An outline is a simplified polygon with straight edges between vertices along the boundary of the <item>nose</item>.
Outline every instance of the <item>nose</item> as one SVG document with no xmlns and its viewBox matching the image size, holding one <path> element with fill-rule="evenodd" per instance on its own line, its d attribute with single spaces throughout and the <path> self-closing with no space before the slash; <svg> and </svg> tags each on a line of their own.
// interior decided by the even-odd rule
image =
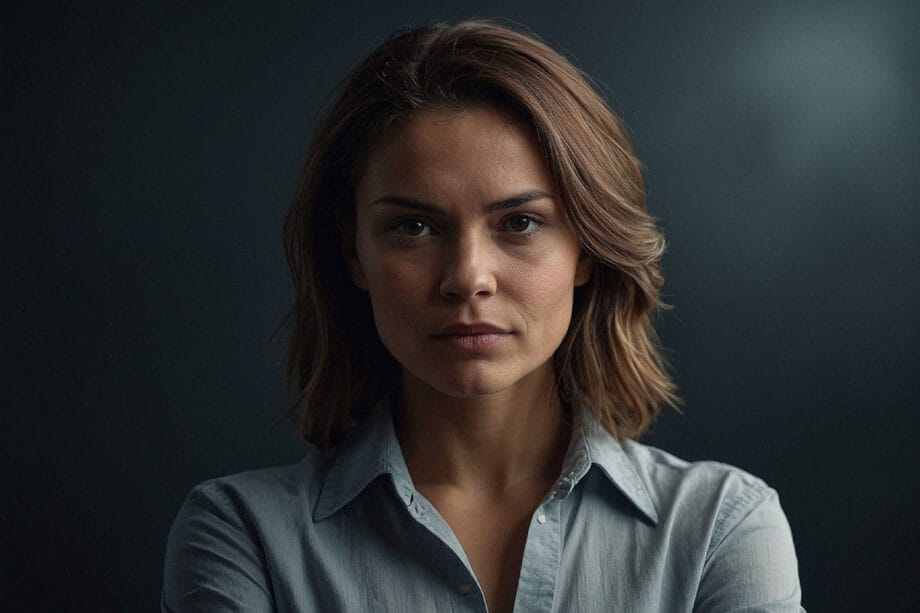
<svg viewBox="0 0 920 613">
<path fill-rule="evenodd" d="M 495 259 L 488 245 L 474 237 L 458 237 L 447 249 L 440 286 L 440 293 L 442 297 L 452 300 L 469 300 L 493 295 L 497 289 L 495 273 Z"/>
</svg>

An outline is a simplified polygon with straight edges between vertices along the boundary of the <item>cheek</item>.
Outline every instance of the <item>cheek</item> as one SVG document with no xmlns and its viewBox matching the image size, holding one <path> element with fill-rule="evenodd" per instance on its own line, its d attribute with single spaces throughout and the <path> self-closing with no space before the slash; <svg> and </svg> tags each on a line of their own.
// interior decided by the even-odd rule
<svg viewBox="0 0 920 613">
<path fill-rule="evenodd" d="M 574 258 L 566 257 L 567 254 L 554 253 L 547 257 L 543 258 L 532 266 L 528 272 L 522 271 L 518 278 L 526 279 L 531 290 L 535 295 L 535 300 L 544 303 L 558 303 L 563 302 L 572 294 L 574 286 L 576 263 Z"/>
<path fill-rule="evenodd" d="M 425 284 L 423 272 L 408 265 L 379 260 L 366 269 L 368 282 L 368 289 L 378 329 L 396 327 L 402 329 L 411 326 L 420 319 L 419 309 L 424 306 Z"/>
<path fill-rule="evenodd" d="M 575 267 L 568 258 L 553 258 L 542 263 L 538 270 L 518 276 L 521 290 L 519 295 L 525 309 L 529 310 L 534 320 L 540 322 L 547 331 L 560 329 L 564 332 L 568 327 L 571 316 L 571 309 L 574 292 L 574 281 Z"/>
</svg>

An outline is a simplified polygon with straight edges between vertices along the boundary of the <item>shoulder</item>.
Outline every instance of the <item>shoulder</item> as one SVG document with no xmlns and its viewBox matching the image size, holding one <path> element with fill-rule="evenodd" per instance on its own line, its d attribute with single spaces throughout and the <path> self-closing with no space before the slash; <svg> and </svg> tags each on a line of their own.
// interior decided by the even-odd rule
<svg viewBox="0 0 920 613">
<path fill-rule="evenodd" d="M 312 509 L 312 504 L 317 498 L 328 463 L 328 457 L 314 447 L 310 447 L 302 460 L 294 464 L 255 469 L 206 480 L 196 485 L 189 493 L 180 513 L 180 519 L 184 512 L 231 517 L 246 517 L 251 521 L 264 517 L 278 519 L 292 509 Z"/>
<path fill-rule="evenodd" d="M 622 443 L 623 449 L 638 471 L 659 478 L 665 478 L 667 482 L 690 480 L 707 483 L 721 483 L 727 481 L 734 482 L 758 490 L 768 487 L 762 480 L 739 467 L 716 461 L 687 461 L 661 449 L 632 440 L 624 440 Z"/>
<path fill-rule="evenodd" d="M 623 442 L 623 447 L 662 518 L 676 527 L 683 527 L 708 536 L 707 555 L 711 554 L 734 528 L 757 509 L 761 511 L 761 520 L 783 526 L 788 526 L 780 506 L 777 492 L 761 479 L 742 469 L 725 463 L 713 461 L 686 461 L 658 448 L 629 440 Z"/>
<path fill-rule="evenodd" d="M 759 505 L 773 501 L 778 505 L 778 493 L 761 479 L 742 469 L 725 463 L 713 461 L 686 461 L 660 449 L 631 440 L 623 441 L 623 447 L 658 511 L 669 509 L 676 513 L 689 513 L 697 519 L 709 518 L 712 524 L 714 540 L 718 540 L 724 531 L 744 515 Z"/>
<path fill-rule="evenodd" d="M 243 602 L 249 610 L 267 610 L 271 607 L 272 595 L 269 560 L 279 555 L 279 543 L 296 541 L 297 533 L 306 529 L 326 461 L 318 450 L 310 449 L 303 460 L 295 464 L 248 471 L 204 481 L 193 487 L 178 512 L 169 533 L 165 555 L 162 609 L 168 611 L 202 606 L 207 603 L 216 610 L 234 610 Z"/>
<path fill-rule="evenodd" d="M 771 611 L 799 611 L 801 594 L 796 556 L 789 524 L 780 504 L 778 493 L 761 479 L 739 468 L 724 463 L 709 461 L 688 462 L 659 449 L 632 441 L 625 441 L 623 447 L 660 514 L 659 528 L 668 534 L 670 542 L 692 547 L 696 552 L 698 579 L 697 610 L 716 611 L 744 605 Z"/>
</svg>

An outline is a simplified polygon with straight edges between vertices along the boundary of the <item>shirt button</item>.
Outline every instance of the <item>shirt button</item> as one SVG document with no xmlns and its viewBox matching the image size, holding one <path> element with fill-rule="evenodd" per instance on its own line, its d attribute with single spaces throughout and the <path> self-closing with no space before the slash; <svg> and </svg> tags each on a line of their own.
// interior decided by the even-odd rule
<svg viewBox="0 0 920 613">
<path fill-rule="evenodd" d="M 545 524 L 546 520 L 546 518 L 545 514 L 541 513 L 537 516 L 537 521 L 541 524 Z"/>
<path fill-rule="evenodd" d="M 467 595 L 471 593 L 473 588 L 474 587 L 470 584 L 463 584 L 457 587 L 458 591 L 461 595 Z"/>
</svg>

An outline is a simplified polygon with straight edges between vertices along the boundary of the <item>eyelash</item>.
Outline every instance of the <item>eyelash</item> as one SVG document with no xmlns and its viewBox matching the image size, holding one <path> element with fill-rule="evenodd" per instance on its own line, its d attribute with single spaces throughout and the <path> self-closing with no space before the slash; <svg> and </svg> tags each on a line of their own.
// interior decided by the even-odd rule
<svg viewBox="0 0 920 613">
<path fill-rule="evenodd" d="M 389 227 L 390 232 L 401 241 L 407 243 L 422 239 L 432 234 L 432 224 L 424 219 L 417 217 L 403 217 L 393 221 Z M 545 222 L 542 217 L 536 215 L 531 213 L 514 213 L 503 218 L 499 226 L 506 226 L 511 220 L 522 218 L 533 224 L 533 229 L 521 232 L 508 232 L 509 235 L 520 239 L 528 240 L 541 230 Z M 428 230 L 428 234 L 409 234 L 404 231 L 407 224 L 416 223 L 421 224 Z"/>
</svg>

